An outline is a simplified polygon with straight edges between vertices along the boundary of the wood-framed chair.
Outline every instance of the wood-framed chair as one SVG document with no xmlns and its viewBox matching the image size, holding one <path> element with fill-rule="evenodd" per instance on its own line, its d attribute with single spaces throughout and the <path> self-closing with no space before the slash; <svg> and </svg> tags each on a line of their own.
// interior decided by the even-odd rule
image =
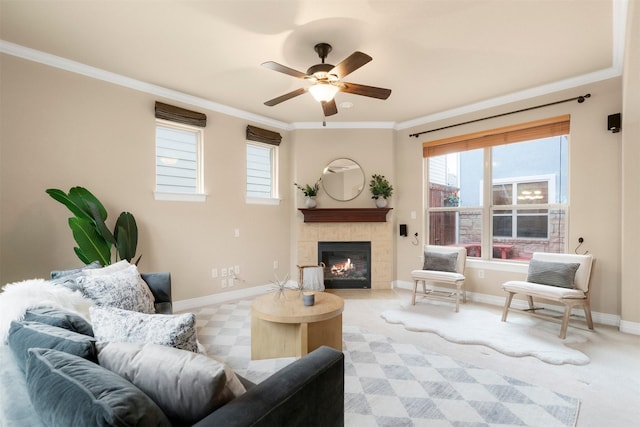
<svg viewBox="0 0 640 427">
<path fill-rule="evenodd" d="M 410 273 L 414 282 L 412 300 L 412 305 L 415 305 L 418 283 L 422 284 L 423 291 L 425 298 L 431 298 L 455 302 L 455 312 L 459 312 L 460 299 L 466 304 L 466 293 L 464 272 L 466 263 L 466 257 L 467 253 L 465 247 L 425 245 L 424 249 L 425 257 L 425 262 L 422 269 L 414 270 Z M 448 256 L 455 260 L 447 268 L 439 269 L 424 269 L 429 267 L 429 258 L 432 254 L 435 256 Z M 435 289 L 435 285 L 443 285 L 456 287 L 452 292 Z M 427 283 L 433 286 L 433 289 L 427 289 Z M 437 268 L 437 262 L 430 265 Z"/>
<path fill-rule="evenodd" d="M 563 287 L 526 281 L 509 281 L 502 284 L 502 289 L 508 293 L 503 310 L 502 321 L 506 321 L 511 304 L 514 294 L 521 294 L 526 296 L 529 309 L 524 311 L 534 314 L 538 317 L 549 318 L 551 317 L 536 313 L 540 308 L 534 306 L 534 298 L 560 303 L 564 306 L 564 310 L 559 337 L 565 339 L 570 316 L 574 307 L 583 307 L 588 328 L 592 330 L 594 329 L 590 306 L 590 280 L 593 261 L 592 255 L 545 253 L 535 252 L 531 260 L 543 261 L 555 263 L 579 263 L 573 279 L 573 287 Z"/>
</svg>

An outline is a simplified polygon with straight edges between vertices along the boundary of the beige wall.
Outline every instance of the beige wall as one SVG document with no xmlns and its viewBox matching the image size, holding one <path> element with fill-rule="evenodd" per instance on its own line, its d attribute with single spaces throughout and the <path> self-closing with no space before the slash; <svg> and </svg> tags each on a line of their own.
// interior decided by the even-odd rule
<svg viewBox="0 0 640 427">
<path fill-rule="evenodd" d="M 319 207 L 374 207 L 368 191 L 368 181 L 374 172 L 387 176 L 395 187 L 389 217 L 393 224 L 394 280 L 409 281 L 409 271 L 419 266 L 424 235 L 423 206 L 423 164 L 421 144 L 427 140 L 561 114 L 571 114 L 570 215 L 570 252 L 580 236 L 586 238 L 583 247 L 595 255 L 593 310 L 614 315 L 622 313 L 624 321 L 639 322 L 640 316 L 634 241 L 622 246 L 623 224 L 638 235 L 637 213 L 640 208 L 637 183 L 640 173 L 632 160 L 638 157 L 638 95 L 625 97 L 622 134 L 606 132 L 606 116 L 622 110 L 622 79 L 614 79 L 528 101 L 399 131 L 387 129 L 334 129 L 278 131 L 284 136 L 281 148 L 280 206 L 245 205 L 244 196 L 244 129 L 248 121 L 196 108 L 208 114 L 209 123 L 205 132 L 205 184 L 209 197 L 205 203 L 154 202 L 154 139 L 153 96 L 3 54 L 0 71 L 2 76 L 0 115 L 0 283 L 47 275 L 50 269 L 78 266 L 65 208 L 45 195 L 44 190 L 51 187 L 66 189 L 77 184 L 89 188 L 103 201 L 113 220 L 121 210 L 130 210 L 137 218 L 140 230 L 141 271 L 172 271 L 176 300 L 187 299 L 221 292 L 219 279 L 211 279 L 211 269 L 240 264 L 243 282 L 237 287 L 248 287 L 268 283 L 277 275 L 296 274 L 296 243 L 303 197 L 292 183 L 314 183 L 327 163 L 338 157 L 349 157 L 362 165 L 367 182 L 363 193 L 351 202 L 337 202 L 321 192 L 318 198 Z M 593 95 L 585 104 L 568 103 L 425 135 L 417 139 L 407 136 L 411 133 L 588 93 Z M 470 291 L 500 296 L 499 283 L 515 273 L 488 269 L 482 281 L 472 271 L 469 280 Z M 625 93 L 638 93 L 638 77 L 624 79 Z M 397 236 L 400 222 L 408 225 L 409 237 Z M 625 248 L 627 268 L 621 270 L 621 250 Z M 414 245 L 413 233 L 419 232 L 419 245 Z M 637 57 L 631 71 L 638 75 Z M 240 238 L 233 237 L 233 229 L 240 229 Z M 621 160 L 622 143 L 628 154 Z M 279 261 L 280 267 L 274 271 L 272 261 Z M 626 208 L 621 209 L 623 188 Z M 625 165 L 624 180 L 619 169 Z"/>
<path fill-rule="evenodd" d="M 220 279 L 211 279 L 211 269 L 239 265 L 243 281 L 233 289 L 268 283 L 274 276 L 273 261 L 280 261 L 282 277 L 286 272 L 291 249 L 288 243 L 290 198 L 286 196 L 280 206 L 246 205 L 244 198 L 245 130 L 247 121 L 207 111 L 208 119 L 204 145 L 205 189 L 209 196 L 205 203 L 155 201 L 153 197 L 155 165 L 154 96 L 56 69 L 4 55 L 2 63 L 1 196 L 0 244 L 1 248 L 0 279 L 2 283 L 47 275 L 50 270 L 81 265 L 72 250 L 74 242 L 66 222 L 70 215 L 66 208 L 44 193 L 47 188 L 67 189 L 77 185 L 86 187 L 102 201 L 110 215 L 108 222 L 111 226 L 121 211 L 128 210 L 135 215 L 140 232 L 141 271 L 171 271 L 173 280 L 174 298 L 179 300 L 221 292 Z M 290 144 L 287 132 L 280 131 L 284 136 L 280 151 L 282 165 L 289 164 Z M 282 191 L 288 196 L 291 182 L 289 168 L 283 167 L 281 178 Z M 234 229 L 240 229 L 240 237 L 234 237 Z"/>
</svg>

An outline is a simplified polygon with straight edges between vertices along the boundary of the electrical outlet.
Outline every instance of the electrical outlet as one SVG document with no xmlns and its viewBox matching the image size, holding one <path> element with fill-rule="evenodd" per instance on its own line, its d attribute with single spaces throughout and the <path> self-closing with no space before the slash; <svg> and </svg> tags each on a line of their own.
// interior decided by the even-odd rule
<svg viewBox="0 0 640 427">
<path fill-rule="evenodd" d="M 217 278 L 218 276 L 218 272 L 217 268 L 212 268 L 211 273 L 211 277 L 213 278 Z"/>
<path fill-rule="evenodd" d="M 279 262 L 277 261 L 273 261 L 273 269 L 278 269 L 279 267 Z"/>
<path fill-rule="evenodd" d="M 222 268 L 220 269 L 221 277 L 227 277 L 227 270 L 226 268 Z"/>
<path fill-rule="evenodd" d="M 484 270 L 480 269 L 479 271 L 478 269 L 478 278 L 483 279 L 484 279 L 485 275 L 485 274 Z"/>
<path fill-rule="evenodd" d="M 222 279 L 221 282 L 221 286 L 222 288 L 226 288 L 227 286 L 227 281 L 226 279 Z"/>
<path fill-rule="evenodd" d="M 234 267 L 234 271 L 236 275 L 239 275 L 240 273 L 240 267 L 241 266 L 237 265 Z"/>
<path fill-rule="evenodd" d="M 240 237 L 240 230 L 238 229 L 234 229 L 234 235 L 236 238 Z"/>
</svg>

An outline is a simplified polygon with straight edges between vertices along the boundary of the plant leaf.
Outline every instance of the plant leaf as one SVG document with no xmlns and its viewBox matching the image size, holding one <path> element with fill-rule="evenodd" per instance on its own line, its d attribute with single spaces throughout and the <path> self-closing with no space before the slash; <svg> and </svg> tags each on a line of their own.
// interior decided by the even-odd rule
<svg viewBox="0 0 640 427">
<path fill-rule="evenodd" d="M 87 200 L 86 205 L 91 217 L 91 219 L 94 223 L 97 230 L 107 242 L 115 245 L 116 241 L 115 237 L 107 227 L 99 210 L 99 208 L 93 201 Z"/>
<path fill-rule="evenodd" d="M 99 261 L 102 265 L 109 265 L 111 262 L 111 243 L 107 242 L 97 230 L 94 223 L 91 219 L 73 217 L 69 219 L 69 225 L 72 231 L 75 240 L 79 247 L 74 249 L 79 258 L 87 264 L 95 260 Z M 79 251 L 84 255 L 85 259 L 79 256 Z"/>
<path fill-rule="evenodd" d="M 130 262 L 135 255 L 137 247 L 138 233 L 137 225 L 134 216 L 128 212 L 122 212 L 116 222 L 114 233 L 117 251 L 121 259 L 125 259 Z"/>
<path fill-rule="evenodd" d="M 61 203 L 67 207 L 76 217 L 89 219 L 90 217 L 89 213 L 76 203 L 76 201 L 74 198 L 70 198 L 64 191 L 57 189 L 47 189 L 46 192 L 48 194 L 55 200 Z"/>
<path fill-rule="evenodd" d="M 96 206 L 99 213 L 99 217 L 103 222 L 106 221 L 108 215 L 106 210 L 100 201 L 88 190 L 83 187 L 76 186 L 71 188 L 69 192 L 69 197 L 71 200 L 88 214 L 89 214 L 93 217 L 91 213 L 91 209 L 89 205 L 92 204 Z"/>
</svg>

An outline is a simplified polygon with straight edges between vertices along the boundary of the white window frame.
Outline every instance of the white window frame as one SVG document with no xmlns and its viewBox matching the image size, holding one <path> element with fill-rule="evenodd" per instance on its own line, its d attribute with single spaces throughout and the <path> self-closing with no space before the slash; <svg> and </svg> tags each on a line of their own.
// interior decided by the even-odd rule
<svg viewBox="0 0 640 427">
<path fill-rule="evenodd" d="M 280 201 L 279 192 L 279 147 L 276 145 L 269 144 L 253 141 L 247 141 L 245 147 L 245 202 L 248 204 L 271 205 L 279 205 Z M 247 194 L 247 189 L 248 177 L 246 167 L 246 163 L 248 152 L 248 146 L 254 146 L 270 150 L 271 166 L 271 196 L 267 198 L 257 197 L 249 197 Z"/>
<path fill-rule="evenodd" d="M 204 134 L 204 129 L 200 127 L 187 125 L 161 119 L 156 119 L 156 137 L 155 141 L 156 153 L 154 160 L 157 158 L 157 129 L 160 128 L 170 129 L 178 131 L 187 132 L 196 136 L 196 157 L 197 161 L 196 172 L 196 188 L 194 193 L 180 193 L 157 191 L 157 179 L 158 181 L 157 168 L 155 173 L 156 183 L 154 194 L 154 199 L 164 201 L 175 201 L 202 202 L 206 201 L 206 194 L 204 191 L 204 173 L 203 160 L 204 150 L 203 146 Z"/>
</svg>

